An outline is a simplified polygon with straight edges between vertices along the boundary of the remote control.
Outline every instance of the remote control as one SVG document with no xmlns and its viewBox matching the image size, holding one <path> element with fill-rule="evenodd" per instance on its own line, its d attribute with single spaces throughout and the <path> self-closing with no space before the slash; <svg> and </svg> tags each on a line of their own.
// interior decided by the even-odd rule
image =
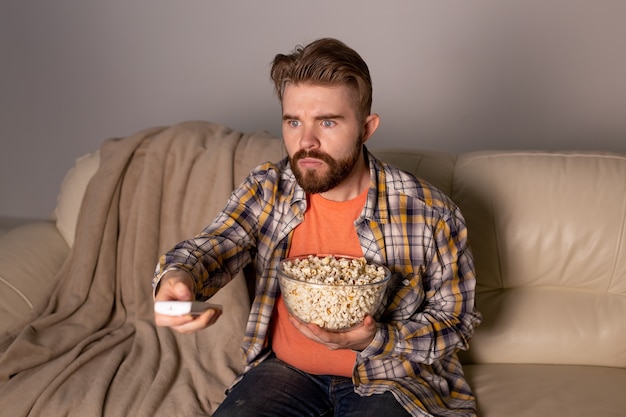
<svg viewBox="0 0 626 417">
<path fill-rule="evenodd" d="M 195 301 L 156 301 L 154 308 L 155 312 L 160 314 L 173 316 L 188 315 L 186 314 L 199 315 L 209 309 L 214 309 L 223 310 L 222 306 L 217 304 L 213 304 L 205 302 Z"/>
</svg>

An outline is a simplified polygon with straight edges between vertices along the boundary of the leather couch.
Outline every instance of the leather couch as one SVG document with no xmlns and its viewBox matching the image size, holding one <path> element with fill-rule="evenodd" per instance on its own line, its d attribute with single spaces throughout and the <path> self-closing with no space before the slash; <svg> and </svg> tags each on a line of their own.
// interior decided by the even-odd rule
<svg viewBox="0 0 626 417">
<path fill-rule="evenodd" d="M 593 417 L 626 415 L 626 208 L 626 155 L 599 152 L 487 151 L 459 154 L 423 151 L 419 149 L 381 149 L 374 139 L 370 145 L 377 156 L 431 182 L 447 193 L 461 207 L 466 219 L 476 263 L 478 280 L 477 302 L 484 319 L 471 342 L 470 351 L 461 353 L 467 377 L 477 396 L 480 417 L 529 416 L 580 416 Z M 62 184 L 54 216 L 49 220 L 20 226 L 0 236 L 0 333 L 4 334 L 24 326 L 56 284 L 53 278 L 71 249 L 78 215 L 85 188 L 98 167 L 99 155 L 98 150 L 78 159 Z M 272 138 L 253 149 L 236 148 L 234 156 L 235 174 L 240 180 L 255 164 L 284 156 L 282 141 Z M 208 186 L 221 180 L 216 177 Z"/>
</svg>

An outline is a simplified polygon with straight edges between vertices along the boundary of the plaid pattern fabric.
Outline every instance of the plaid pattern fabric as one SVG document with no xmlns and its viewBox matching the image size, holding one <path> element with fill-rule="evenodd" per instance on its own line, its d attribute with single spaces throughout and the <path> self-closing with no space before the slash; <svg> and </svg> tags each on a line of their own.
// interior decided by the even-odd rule
<svg viewBox="0 0 626 417">
<path fill-rule="evenodd" d="M 474 304 L 475 272 L 464 219 L 455 204 L 445 195 L 430 185 L 375 158 L 367 152 L 372 181 L 365 206 L 355 225 L 365 259 L 387 265 L 394 274 L 383 303 L 375 316 L 379 324 L 378 332 L 370 346 L 358 354 L 353 376 L 356 391 L 363 396 L 390 391 L 413 416 L 475 416 L 475 399 L 465 379 L 456 352 L 467 348 L 474 329 L 482 319 Z M 226 284 L 245 265 L 254 261 L 256 272 L 256 290 L 242 347 L 247 362 L 246 371 L 261 361 L 269 354 L 268 337 L 270 320 L 279 289 L 276 271 L 278 262 L 287 255 L 293 229 L 302 221 L 306 206 L 305 192 L 297 185 L 287 159 L 275 164 L 267 163 L 256 168 L 231 196 L 224 209 L 200 235 L 181 243 L 161 258 L 153 282 L 155 286 L 164 271 L 171 268 L 179 268 L 190 272 L 195 281 L 198 299 L 207 299 Z"/>
</svg>

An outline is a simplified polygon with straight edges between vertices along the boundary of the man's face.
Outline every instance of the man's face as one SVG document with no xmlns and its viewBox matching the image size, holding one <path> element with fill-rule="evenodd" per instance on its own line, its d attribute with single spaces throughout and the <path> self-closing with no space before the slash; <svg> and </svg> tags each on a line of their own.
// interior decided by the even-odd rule
<svg viewBox="0 0 626 417">
<path fill-rule="evenodd" d="M 362 131 L 354 99 L 349 88 L 345 86 L 323 86 L 308 84 L 287 84 L 283 96 L 283 135 L 291 166 L 299 184 L 307 193 L 323 193 L 340 185 L 344 179 L 351 175 L 362 158 Z"/>
</svg>

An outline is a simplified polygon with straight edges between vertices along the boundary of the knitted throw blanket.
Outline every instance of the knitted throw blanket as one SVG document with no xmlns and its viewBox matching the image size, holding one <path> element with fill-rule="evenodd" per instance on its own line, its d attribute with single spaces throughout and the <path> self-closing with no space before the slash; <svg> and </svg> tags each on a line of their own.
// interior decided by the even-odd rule
<svg viewBox="0 0 626 417">
<path fill-rule="evenodd" d="M 242 143 L 253 143 L 254 135 L 244 135 L 207 122 L 189 122 L 169 127 L 152 128 L 123 139 L 114 139 L 103 142 L 100 167 L 87 189 L 78 221 L 75 244 L 58 277 L 59 283 L 39 317 L 23 330 L 0 356 L 0 414 L 4 416 L 130 416 L 137 417 L 209 415 L 223 398 L 225 390 L 242 368 L 239 348 L 249 309 L 246 285 L 242 273 L 217 295 L 215 301 L 225 305 L 225 312 L 216 325 L 194 335 L 182 335 L 154 325 L 151 279 L 159 256 L 176 243 L 198 233 L 221 209 L 235 185 L 235 149 Z"/>
</svg>

